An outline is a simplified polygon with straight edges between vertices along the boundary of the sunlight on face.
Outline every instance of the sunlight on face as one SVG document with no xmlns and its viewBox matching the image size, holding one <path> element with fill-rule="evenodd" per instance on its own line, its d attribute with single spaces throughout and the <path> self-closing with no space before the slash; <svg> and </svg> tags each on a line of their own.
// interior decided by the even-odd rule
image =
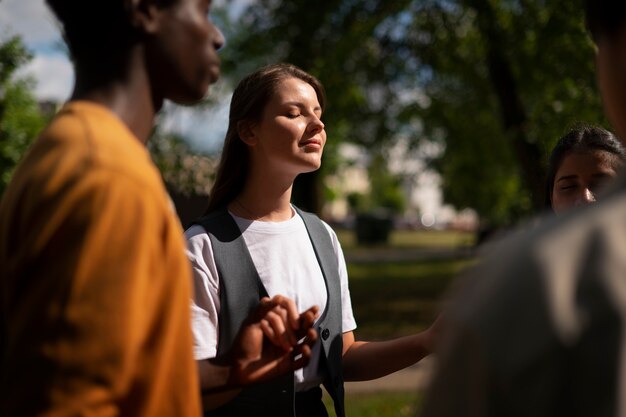
<svg viewBox="0 0 626 417">
<path fill-rule="evenodd" d="M 320 167 L 323 150 L 326 140 L 325 126 L 321 120 L 322 112 L 315 89 L 307 83 L 297 78 L 289 78 L 280 82 L 264 110 L 262 120 L 253 128 L 255 143 L 251 150 L 256 161 L 275 172 L 292 176 L 315 170 Z"/>
<path fill-rule="evenodd" d="M 616 176 L 617 158 L 609 152 L 598 150 L 586 152 L 574 152 L 564 157 L 556 173 L 552 189 L 552 207 L 555 213 L 559 213 L 571 207 L 588 204 L 595 202 L 598 194 L 607 181 Z"/>
</svg>

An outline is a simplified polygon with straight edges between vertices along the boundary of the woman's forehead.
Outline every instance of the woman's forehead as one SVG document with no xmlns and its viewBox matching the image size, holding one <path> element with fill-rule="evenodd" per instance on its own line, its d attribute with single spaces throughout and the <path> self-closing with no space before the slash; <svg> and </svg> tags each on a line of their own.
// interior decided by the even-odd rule
<svg viewBox="0 0 626 417">
<path fill-rule="evenodd" d="M 611 171 L 621 164 L 621 160 L 615 155 L 610 152 L 596 149 L 597 150 L 575 151 L 565 155 L 559 166 L 558 173 L 561 174 L 583 174 L 595 171 Z"/>
</svg>

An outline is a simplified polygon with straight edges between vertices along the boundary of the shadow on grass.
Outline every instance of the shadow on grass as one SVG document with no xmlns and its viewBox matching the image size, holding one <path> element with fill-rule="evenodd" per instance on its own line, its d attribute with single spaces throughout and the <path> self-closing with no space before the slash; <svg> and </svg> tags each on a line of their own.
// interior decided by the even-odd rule
<svg viewBox="0 0 626 417">
<path fill-rule="evenodd" d="M 457 260 L 449 260 L 364 264 L 348 264 L 348 273 L 352 304 L 358 327 L 356 333 L 358 338 L 364 340 L 378 340 L 401 336 L 423 330 L 432 322 L 438 313 L 442 297 L 454 279 L 467 267 L 472 264 L 472 260 L 461 259 Z"/>
</svg>

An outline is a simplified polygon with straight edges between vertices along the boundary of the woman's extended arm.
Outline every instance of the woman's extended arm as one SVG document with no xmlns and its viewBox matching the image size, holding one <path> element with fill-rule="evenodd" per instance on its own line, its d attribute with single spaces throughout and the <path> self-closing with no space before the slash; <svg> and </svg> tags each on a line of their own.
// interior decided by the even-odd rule
<svg viewBox="0 0 626 417">
<path fill-rule="evenodd" d="M 390 340 L 377 342 L 355 341 L 354 333 L 350 331 L 343 334 L 343 372 L 345 381 L 361 381 L 375 379 L 405 368 L 417 362 L 432 352 L 435 341 L 441 321 L 439 316 L 428 329 L 419 333 Z"/>
</svg>

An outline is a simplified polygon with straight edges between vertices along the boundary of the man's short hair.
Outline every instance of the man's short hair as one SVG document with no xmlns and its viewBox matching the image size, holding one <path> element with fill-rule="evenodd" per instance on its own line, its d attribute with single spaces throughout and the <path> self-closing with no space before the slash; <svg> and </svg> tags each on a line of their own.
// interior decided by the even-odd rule
<svg viewBox="0 0 626 417">
<path fill-rule="evenodd" d="M 133 32 L 130 26 L 123 0 L 45 0 L 61 24 L 64 38 L 74 59 L 89 59 L 98 56 L 102 59 L 106 59 L 106 55 L 123 53 L 133 41 Z"/>
<path fill-rule="evenodd" d="M 131 45 L 139 40 L 139 35 L 131 26 L 127 8 L 124 0 L 45 0 L 61 24 L 64 38 L 74 59 L 95 59 L 99 61 L 117 56 L 123 56 L 128 50 Z M 161 7 L 167 7 L 178 0 L 155 0 L 154 4 Z"/>
</svg>

